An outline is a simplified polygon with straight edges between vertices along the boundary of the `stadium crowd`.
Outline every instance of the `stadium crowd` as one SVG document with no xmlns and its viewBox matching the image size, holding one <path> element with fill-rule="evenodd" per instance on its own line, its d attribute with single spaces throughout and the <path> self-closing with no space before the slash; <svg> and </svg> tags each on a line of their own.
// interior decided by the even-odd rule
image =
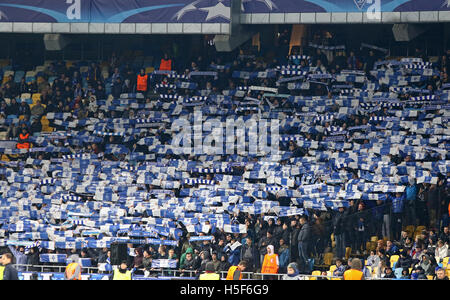
<svg viewBox="0 0 450 300">
<path fill-rule="evenodd" d="M 33 78 L 5 76 L 0 93 L 0 131 L 4 139 L 17 141 L 16 149 L 1 148 L 0 175 L 0 242 L 3 249 L 14 254 L 19 271 L 26 269 L 23 265 L 47 265 L 49 270 L 65 261 L 65 256 L 74 254 L 107 272 L 111 263 L 110 243 L 119 240 L 129 245 L 127 266 L 137 274 L 153 274 L 165 262 L 185 276 L 202 273 L 210 261 L 216 271 L 226 271 L 246 260 L 246 272 L 285 273 L 290 269 L 286 279 L 335 265 L 328 275 L 341 276 L 351 266 L 351 257 L 360 257 L 365 277 L 411 279 L 446 278 L 449 253 L 449 202 L 448 119 L 450 50 L 433 62 L 418 48 L 412 58 L 387 58 L 386 49 L 365 44 L 359 49 L 348 49 L 327 35 L 318 34 L 309 44 L 290 49 L 288 33 L 280 34 L 278 45 L 263 55 L 252 47 L 243 48 L 234 56 L 212 52 L 196 58 L 185 68 L 176 68 L 173 58 L 166 54 L 154 69 L 113 56 L 110 62 L 50 62 Z M 171 126 L 175 119 L 184 118 L 194 124 L 196 108 L 201 110 L 205 118 L 263 119 L 280 121 L 280 154 L 238 155 L 177 154 L 171 146 L 177 133 Z"/>
</svg>

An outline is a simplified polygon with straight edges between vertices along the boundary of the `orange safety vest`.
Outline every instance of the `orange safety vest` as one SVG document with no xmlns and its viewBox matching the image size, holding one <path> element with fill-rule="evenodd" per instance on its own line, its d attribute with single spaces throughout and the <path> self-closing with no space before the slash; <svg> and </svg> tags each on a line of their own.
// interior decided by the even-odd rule
<svg viewBox="0 0 450 300">
<path fill-rule="evenodd" d="M 238 269 L 238 266 L 231 266 L 228 271 L 227 275 L 226 280 L 233 280 L 234 275 L 235 271 Z M 239 280 L 242 280 L 242 271 L 239 278 Z"/>
<path fill-rule="evenodd" d="M 161 59 L 160 68 L 160 70 L 169 70 L 170 72 L 171 68 L 172 60 L 170 59 L 167 60 Z"/>
<path fill-rule="evenodd" d="M 267 253 L 264 258 L 263 264 L 262 266 L 261 273 L 272 274 L 277 274 L 278 272 L 279 267 L 278 264 L 278 255 L 276 254 L 268 255 Z"/>
<path fill-rule="evenodd" d="M 70 263 L 66 268 L 66 276 L 67 278 L 71 278 L 73 276 L 78 265 L 77 263 Z M 74 278 L 74 280 L 81 280 L 81 271 L 78 277 L 79 278 Z"/>
<path fill-rule="evenodd" d="M 143 76 L 139 74 L 137 78 L 137 91 L 147 91 L 147 84 L 148 76 L 147 74 Z"/>
<path fill-rule="evenodd" d="M 25 134 L 25 135 L 21 133 L 20 135 L 19 133 L 19 142 L 17 144 L 17 149 L 29 149 L 30 147 L 30 143 L 28 142 L 29 134 L 30 133 Z"/>
<path fill-rule="evenodd" d="M 363 274 L 363 272 L 358 270 L 352 269 L 351 269 L 344 272 L 344 280 L 362 280 Z"/>
</svg>

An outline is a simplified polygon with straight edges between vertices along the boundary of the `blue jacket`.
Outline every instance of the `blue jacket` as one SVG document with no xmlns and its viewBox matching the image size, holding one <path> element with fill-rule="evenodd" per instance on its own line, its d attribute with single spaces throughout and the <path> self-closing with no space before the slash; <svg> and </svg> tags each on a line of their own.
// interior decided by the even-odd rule
<svg viewBox="0 0 450 300">
<path fill-rule="evenodd" d="M 26 265 L 28 261 L 28 256 L 25 254 L 18 251 L 12 246 L 8 246 L 11 252 L 14 256 L 16 260 L 16 264 L 19 265 Z M 23 266 L 19 266 L 17 267 L 18 271 L 25 271 L 27 267 Z"/>
<path fill-rule="evenodd" d="M 279 253 L 279 267 L 287 267 L 289 263 L 289 255 L 290 253 L 289 248 L 287 248 L 283 250 L 283 251 Z"/>
<path fill-rule="evenodd" d="M 413 201 L 416 199 L 417 191 L 417 187 L 416 185 L 410 186 L 408 185 L 406 188 L 406 199 L 408 202 Z"/>
<path fill-rule="evenodd" d="M 397 198 L 398 197 L 393 197 L 392 200 L 392 209 L 393 213 L 402 213 L 403 211 L 405 199 L 405 195 L 403 193 L 401 196 Z"/>
</svg>

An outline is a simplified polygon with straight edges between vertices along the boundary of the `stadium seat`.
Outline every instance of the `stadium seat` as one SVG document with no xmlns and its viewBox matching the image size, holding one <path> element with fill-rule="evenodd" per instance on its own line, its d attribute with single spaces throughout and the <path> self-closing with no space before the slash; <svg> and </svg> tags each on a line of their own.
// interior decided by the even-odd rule
<svg viewBox="0 0 450 300">
<path fill-rule="evenodd" d="M 446 256 L 448 257 L 443 258 L 442 263 L 444 269 L 445 267 L 445 270 L 448 266 L 448 264 L 450 257 Z"/>
<path fill-rule="evenodd" d="M 23 102 L 23 100 L 31 99 L 31 94 L 29 93 L 22 93 L 20 97 L 20 98 Z"/>
<path fill-rule="evenodd" d="M 28 83 L 29 83 L 36 79 L 36 72 L 34 71 L 28 71 L 25 76 L 27 84 Z"/>
<path fill-rule="evenodd" d="M 346 247 L 345 254 L 345 259 L 348 260 L 351 255 L 352 249 L 351 247 Z"/>
<path fill-rule="evenodd" d="M 312 275 L 314 275 L 310 277 L 310 280 L 317 280 L 317 277 L 313 277 L 315 276 L 319 276 L 321 275 L 321 271 L 315 270 L 317 271 L 314 271 L 310 274 Z"/>
<path fill-rule="evenodd" d="M 333 273 L 334 271 L 335 269 L 336 271 L 337 266 L 335 265 L 331 265 L 329 269 L 329 272 Z"/>
<path fill-rule="evenodd" d="M 41 99 L 41 94 L 39 93 L 34 93 L 32 96 L 33 103 L 36 103 L 36 101 Z"/>
<path fill-rule="evenodd" d="M 433 280 L 434 277 L 431 275 L 427 275 L 427 279 L 429 280 Z"/>
<path fill-rule="evenodd" d="M 403 268 L 395 268 L 394 271 L 395 276 L 398 278 L 400 278 L 402 275 Z"/>
<path fill-rule="evenodd" d="M 398 261 L 399 257 L 399 255 L 392 255 L 390 258 L 390 265 L 393 269 L 394 268 L 394 264 Z"/>
<path fill-rule="evenodd" d="M 14 77 L 14 82 L 16 83 L 20 83 L 22 79 L 25 75 L 25 71 L 16 71 Z"/>
<path fill-rule="evenodd" d="M 45 72 L 46 68 L 46 67 L 42 65 L 43 66 L 36 66 L 35 70 L 37 74 L 38 73 L 41 72 Z"/>
</svg>

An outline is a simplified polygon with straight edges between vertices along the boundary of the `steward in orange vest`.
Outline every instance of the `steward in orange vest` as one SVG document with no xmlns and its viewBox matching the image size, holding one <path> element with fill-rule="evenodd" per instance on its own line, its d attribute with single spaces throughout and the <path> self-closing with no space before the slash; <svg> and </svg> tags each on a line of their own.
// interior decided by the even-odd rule
<svg viewBox="0 0 450 300">
<path fill-rule="evenodd" d="M 267 253 L 264 257 L 264 259 L 263 264 L 261 269 L 261 273 L 270 274 L 277 274 L 279 269 L 279 264 L 278 255 L 274 253 L 274 249 L 273 245 L 268 245 L 267 248 Z"/>
<path fill-rule="evenodd" d="M 148 75 L 146 74 L 144 68 L 143 70 L 142 68 L 140 73 L 137 77 L 137 89 L 136 87 L 137 92 L 147 92 L 148 84 Z"/>
<path fill-rule="evenodd" d="M 71 256 L 70 256 L 68 260 L 67 260 L 69 264 L 67 266 L 64 274 L 65 280 L 81 280 L 81 266 L 79 263 L 79 259 L 78 255 L 73 255 Z"/>
<path fill-rule="evenodd" d="M 348 270 L 344 272 L 344 280 L 364 280 L 364 273 L 361 271 L 362 267 L 362 263 L 360 259 L 356 258 L 353 258 L 351 262 L 351 269 Z"/>
<path fill-rule="evenodd" d="M 246 261 L 242 261 L 236 266 L 231 266 L 228 271 L 227 275 L 226 280 L 242 280 L 242 273 L 245 269 L 247 265 L 247 263 Z"/>
<path fill-rule="evenodd" d="M 19 140 L 16 146 L 18 150 L 19 149 L 28 149 L 32 146 L 31 145 L 28 139 L 30 135 L 24 127 L 22 130 L 22 133 L 19 134 Z"/>
<path fill-rule="evenodd" d="M 173 60 L 169 59 L 167 53 L 166 55 L 165 53 L 164 58 L 161 59 L 160 66 L 160 70 L 166 70 L 170 71 L 172 66 L 172 61 Z"/>
</svg>

